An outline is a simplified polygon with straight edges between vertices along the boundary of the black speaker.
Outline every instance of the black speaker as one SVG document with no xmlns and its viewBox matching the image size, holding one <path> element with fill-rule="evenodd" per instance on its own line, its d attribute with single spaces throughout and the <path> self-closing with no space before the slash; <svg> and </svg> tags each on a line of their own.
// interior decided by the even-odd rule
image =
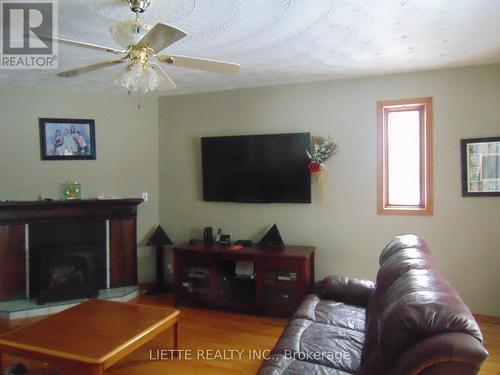
<svg viewBox="0 0 500 375">
<path fill-rule="evenodd" d="M 204 237 L 203 237 L 205 245 L 206 244 L 214 244 L 213 231 L 212 227 L 205 227 L 204 230 Z"/>
<path fill-rule="evenodd" d="M 274 224 L 271 228 L 264 236 L 259 243 L 260 246 L 265 247 L 278 248 L 282 248 L 285 246 L 279 231 L 276 224 Z"/>
</svg>

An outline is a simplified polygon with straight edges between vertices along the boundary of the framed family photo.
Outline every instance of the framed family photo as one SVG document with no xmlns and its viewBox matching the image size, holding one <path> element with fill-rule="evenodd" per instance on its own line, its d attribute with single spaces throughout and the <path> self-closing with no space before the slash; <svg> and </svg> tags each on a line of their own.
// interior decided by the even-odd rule
<svg viewBox="0 0 500 375">
<path fill-rule="evenodd" d="M 462 171 L 462 196 L 500 196 L 500 137 L 465 139 L 461 141 Z"/>
<path fill-rule="evenodd" d="M 95 124 L 94 120 L 86 119 L 65 119 L 39 118 L 40 136 L 41 158 L 43 160 L 96 160 Z"/>
</svg>

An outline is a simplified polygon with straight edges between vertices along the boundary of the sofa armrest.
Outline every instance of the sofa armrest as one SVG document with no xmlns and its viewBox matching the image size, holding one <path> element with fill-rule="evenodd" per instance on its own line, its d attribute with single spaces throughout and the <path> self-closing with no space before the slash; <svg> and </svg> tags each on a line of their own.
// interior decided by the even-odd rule
<svg viewBox="0 0 500 375">
<path fill-rule="evenodd" d="M 397 361 L 389 373 L 391 375 L 415 375 L 424 374 L 428 375 L 449 374 L 473 375 L 478 373 L 481 365 L 488 356 L 488 353 L 478 339 L 468 334 L 457 332 L 445 333 L 432 336 L 416 344 L 405 352 Z"/>
<path fill-rule="evenodd" d="M 315 294 L 322 298 L 334 300 L 362 307 L 367 307 L 369 299 L 375 289 L 375 285 L 372 281 L 338 276 L 329 276 L 316 283 L 315 288 Z"/>
</svg>

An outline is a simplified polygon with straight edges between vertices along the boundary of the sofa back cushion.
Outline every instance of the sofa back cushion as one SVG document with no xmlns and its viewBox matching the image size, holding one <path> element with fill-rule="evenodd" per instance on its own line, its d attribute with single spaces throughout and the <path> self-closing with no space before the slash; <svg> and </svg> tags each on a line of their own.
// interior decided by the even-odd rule
<svg viewBox="0 0 500 375">
<path fill-rule="evenodd" d="M 315 284 L 315 294 L 322 298 L 343 302 L 347 304 L 364 307 L 366 306 L 373 291 L 375 286 L 373 282 L 366 280 L 359 279 L 340 276 L 329 276 Z"/>
<path fill-rule="evenodd" d="M 415 249 L 422 253 L 431 254 L 426 243 L 423 239 L 416 235 L 412 234 L 407 234 L 405 235 L 397 236 L 386 245 L 382 251 L 379 258 L 379 264 L 380 266 L 389 258 L 402 250 L 407 249 Z"/>
<path fill-rule="evenodd" d="M 458 294 L 436 269 L 428 248 L 424 241 L 415 235 L 398 236 L 385 247 L 380 257 L 380 267 L 377 277 L 376 288 L 367 312 L 366 340 L 363 355 L 362 369 L 371 366 L 382 366 L 381 372 L 389 371 L 399 356 L 416 343 L 434 334 L 450 332 L 465 332 L 482 342 L 482 337 L 478 326 L 470 311 Z"/>
</svg>

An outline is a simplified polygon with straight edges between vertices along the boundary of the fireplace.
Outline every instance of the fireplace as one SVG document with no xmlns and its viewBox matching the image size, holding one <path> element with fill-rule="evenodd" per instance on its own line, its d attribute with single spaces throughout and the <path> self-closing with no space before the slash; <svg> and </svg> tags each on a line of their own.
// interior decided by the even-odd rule
<svg viewBox="0 0 500 375">
<path fill-rule="evenodd" d="M 30 284 L 30 298 L 36 298 L 39 305 L 48 302 L 87 297 L 96 297 L 99 289 L 106 288 L 106 226 L 105 221 L 82 221 L 35 223 L 30 225 L 30 244 L 29 248 L 30 266 L 29 280 Z"/>
<path fill-rule="evenodd" d="M 0 202 L 0 302 L 13 300 L 36 299 L 42 290 L 42 277 L 44 268 L 40 263 L 51 257 L 53 252 L 59 253 L 57 257 L 64 258 L 76 252 L 78 260 L 72 258 L 77 264 L 77 269 L 69 268 L 52 263 L 53 268 L 59 268 L 57 274 L 60 282 L 70 282 L 65 280 L 70 277 L 77 284 L 86 266 L 86 276 L 91 279 L 95 278 L 96 289 L 109 289 L 137 285 L 137 207 L 143 200 L 129 197 L 127 199 L 106 199 L 100 200 L 88 199 L 65 201 L 22 201 Z M 92 251 L 77 252 L 92 247 Z M 60 276 L 69 273 L 66 277 Z"/>
<path fill-rule="evenodd" d="M 95 269 L 96 264 L 95 257 L 96 247 L 76 247 L 71 249 L 53 250 L 45 253 L 37 263 L 39 268 L 38 273 L 39 277 L 38 280 L 40 284 L 37 299 L 37 304 L 44 304 L 48 302 L 84 297 L 95 298 L 98 294 Z"/>
</svg>

